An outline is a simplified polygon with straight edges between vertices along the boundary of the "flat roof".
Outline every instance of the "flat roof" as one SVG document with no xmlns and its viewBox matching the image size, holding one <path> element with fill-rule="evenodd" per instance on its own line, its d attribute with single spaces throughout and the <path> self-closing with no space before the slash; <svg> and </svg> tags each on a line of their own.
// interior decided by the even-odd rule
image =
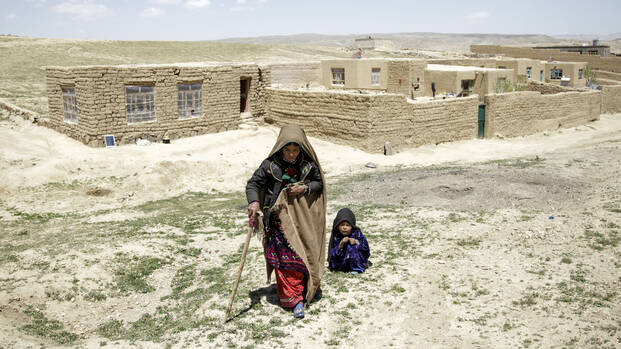
<svg viewBox="0 0 621 349">
<path fill-rule="evenodd" d="M 445 65 L 439 64 L 428 64 L 427 67 L 428 70 L 441 71 L 498 71 L 502 70 L 504 71 L 512 69 L 487 68 L 470 66 Z"/>
<path fill-rule="evenodd" d="M 587 46 L 579 46 L 576 45 L 572 46 L 537 46 L 532 48 L 537 49 L 576 49 L 595 48 L 610 48 L 610 46 L 604 45 L 599 45 L 595 46 L 591 45 Z"/>
<path fill-rule="evenodd" d="M 219 62 L 207 61 L 205 62 L 190 62 L 168 63 L 159 63 L 155 64 L 141 63 L 131 64 L 109 65 L 89 65 L 67 66 L 45 66 L 44 68 L 64 69 L 87 68 L 117 68 L 121 69 L 138 68 L 157 68 L 180 67 L 192 68 L 215 67 L 232 67 L 239 66 L 258 65 L 257 63 L 247 62 Z"/>
</svg>

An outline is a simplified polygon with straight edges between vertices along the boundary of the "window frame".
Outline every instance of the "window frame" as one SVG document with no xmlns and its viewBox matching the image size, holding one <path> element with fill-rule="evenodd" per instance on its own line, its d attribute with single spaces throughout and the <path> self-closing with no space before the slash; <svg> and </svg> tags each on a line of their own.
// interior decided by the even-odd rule
<svg viewBox="0 0 621 349">
<path fill-rule="evenodd" d="M 79 114 L 77 105 L 77 101 L 75 91 L 75 86 L 61 86 L 61 92 L 63 108 L 63 122 L 70 124 L 78 124 L 79 120 Z"/>
<path fill-rule="evenodd" d="M 506 85 L 506 77 L 498 77 L 497 80 L 496 93 L 504 93 Z"/>
<path fill-rule="evenodd" d="M 460 95 L 461 93 L 461 97 L 465 97 L 469 96 L 473 94 L 474 81 L 476 80 L 472 79 L 463 79 L 465 80 L 461 80 L 460 86 L 461 90 Z"/>
<path fill-rule="evenodd" d="M 150 84 L 128 84 L 124 86 L 125 92 L 125 103 L 126 119 L 128 124 L 135 124 L 152 122 L 156 122 L 157 120 L 155 104 L 155 83 Z M 138 91 L 129 91 L 132 89 L 136 89 Z"/>
<path fill-rule="evenodd" d="M 379 67 L 373 67 L 375 68 L 371 68 L 371 73 L 370 80 L 371 86 L 380 86 L 381 84 L 381 68 Z"/>
<path fill-rule="evenodd" d="M 345 84 L 345 68 L 343 67 L 331 67 L 332 83 L 333 86 L 344 86 Z"/>
<path fill-rule="evenodd" d="M 584 71 L 583 69 L 578 69 L 578 79 L 583 79 Z"/>
<path fill-rule="evenodd" d="M 178 120 L 185 120 L 199 118 L 204 115 L 203 110 L 202 95 L 203 83 L 202 82 L 185 82 L 177 85 L 177 90 Z M 182 90 L 182 88 L 187 88 L 187 90 Z"/>
<path fill-rule="evenodd" d="M 561 79 L 563 76 L 563 69 L 559 68 L 554 68 L 550 69 L 550 80 L 561 80 Z"/>
<path fill-rule="evenodd" d="M 532 67 L 526 67 L 526 74 L 528 79 L 531 79 L 532 77 Z"/>
</svg>

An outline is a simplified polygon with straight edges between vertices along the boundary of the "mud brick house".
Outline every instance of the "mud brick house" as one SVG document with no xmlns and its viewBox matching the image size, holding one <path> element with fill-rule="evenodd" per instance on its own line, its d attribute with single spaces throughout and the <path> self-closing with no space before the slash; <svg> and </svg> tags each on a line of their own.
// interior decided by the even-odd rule
<svg viewBox="0 0 621 349">
<path fill-rule="evenodd" d="M 102 145 L 103 135 L 114 135 L 118 144 L 134 143 L 138 138 L 159 141 L 166 135 L 171 139 L 238 128 L 240 113 L 248 112 L 257 115 L 264 114 L 264 99 L 260 92 L 265 82 L 260 68 L 255 64 L 190 63 L 170 65 L 139 65 L 64 67 L 46 67 L 49 110 L 50 117 L 46 125 L 92 146 Z"/>
</svg>

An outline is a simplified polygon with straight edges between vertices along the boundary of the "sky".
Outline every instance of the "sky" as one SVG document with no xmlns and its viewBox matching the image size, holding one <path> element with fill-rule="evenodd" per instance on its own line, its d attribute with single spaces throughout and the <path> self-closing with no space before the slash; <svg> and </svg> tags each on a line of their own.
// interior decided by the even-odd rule
<svg viewBox="0 0 621 349">
<path fill-rule="evenodd" d="M 604 36 L 621 32 L 621 0 L 615 0 L 531 0 L 509 1 L 450 0 L 434 1 L 399 0 L 14 0 L 0 0 L 0 33 L 32 37 L 110 40 L 215 40 L 228 38 L 311 33 L 327 35 L 416 32 L 562 35 L 567 34 L 594 34 Z"/>
</svg>

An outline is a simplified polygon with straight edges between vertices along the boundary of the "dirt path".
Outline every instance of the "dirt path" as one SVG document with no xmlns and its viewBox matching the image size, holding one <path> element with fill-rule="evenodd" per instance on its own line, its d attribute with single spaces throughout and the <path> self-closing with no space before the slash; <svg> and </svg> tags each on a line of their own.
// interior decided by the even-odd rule
<svg viewBox="0 0 621 349">
<path fill-rule="evenodd" d="M 323 295 L 299 322 L 278 306 L 273 287 L 265 284 L 260 242 L 253 240 L 233 313 L 235 318 L 224 326 L 221 322 L 244 239 L 244 196 L 239 189 L 275 139 L 275 129 L 243 130 L 180 140 L 171 145 L 129 146 L 112 149 L 89 149 L 51 131 L 3 115 L 0 124 L 0 347 L 72 346 L 89 347 L 300 347 L 541 347 L 612 348 L 621 346 L 621 208 L 621 116 L 603 116 L 601 121 L 577 128 L 516 139 L 459 142 L 404 151 L 392 157 L 364 153 L 352 148 L 311 139 L 329 176 L 329 223 L 339 207 L 352 207 L 370 244 L 373 266 L 363 275 L 326 272 L 322 281 Z M 368 161 L 379 165 L 375 170 L 363 166 Z"/>
</svg>

